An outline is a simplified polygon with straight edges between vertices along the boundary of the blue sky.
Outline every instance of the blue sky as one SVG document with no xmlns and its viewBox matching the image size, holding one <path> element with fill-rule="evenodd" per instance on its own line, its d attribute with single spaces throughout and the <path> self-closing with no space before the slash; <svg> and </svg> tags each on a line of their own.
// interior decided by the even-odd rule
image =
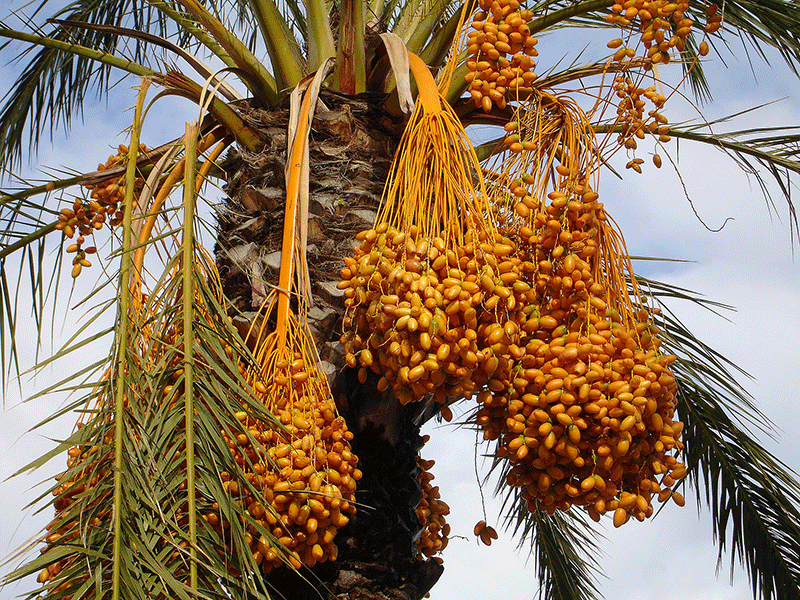
<svg viewBox="0 0 800 600">
<path fill-rule="evenodd" d="M 666 148 L 679 168 L 680 178 L 667 162 L 659 171 L 648 163 L 642 176 L 623 169 L 625 158 L 618 155 L 615 165 L 625 180 L 604 171 L 599 193 L 623 232 L 630 254 L 680 259 L 686 263 L 637 263 L 637 269 L 737 308 L 723 318 L 689 305 L 670 306 L 698 336 L 754 376 L 744 383 L 768 417 L 781 427 L 777 441 L 765 441 L 765 445 L 793 468 L 800 470 L 800 459 L 794 451 L 800 443 L 800 368 L 800 276 L 784 201 L 776 196 L 776 211 L 769 210 L 757 183 L 739 170 L 731 159 L 713 148 L 672 141 Z M 606 578 L 599 582 L 600 591 L 610 600 L 645 600 L 663 598 L 712 600 L 746 600 L 752 596 L 745 572 L 738 566 L 730 585 L 727 556 L 717 577 L 717 555 L 710 522 L 687 493 L 687 505 L 682 509 L 670 504 L 658 517 L 645 523 L 631 522 L 616 530 L 606 521 L 600 563 Z M 431 594 L 434 600 L 502 597 L 506 600 L 531 600 L 537 588 L 535 570 L 526 552 L 516 550 L 516 541 L 498 527 L 500 539 L 489 548 L 479 545 L 472 534 L 473 525 L 482 518 L 497 526 L 499 503 L 492 499 L 492 484 L 483 491 L 487 507 L 484 515 L 473 462 L 474 433 L 447 425 L 428 427 L 433 438 L 422 454 L 437 461 L 432 470 L 444 500 L 451 506 L 452 541 L 444 554 L 446 573 Z M 38 516 L 23 507 L 44 490 L 33 485 L 63 469 L 64 459 L 59 457 L 31 477 L 6 480 L 17 468 L 52 445 L 47 439 L 66 436 L 74 419 L 67 418 L 33 433 L 24 433 L 65 401 L 60 397 L 46 397 L 21 405 L 20 401 L 73 367 L 62 364 L 20 384 L 9 388 L 0 419 L 0 555 L 5 555 L 37 532 L 51 516 L 48 508 Z M 739 118 L 730 129 L 760 126 L 800 126 L 800 84 L 778 57 L 768 66 L 754 57 L 752 65 L 734 43 L 734 56 L 724 55 L 727 70 L 713 53 L 706 62 L 715 100 L 701 109 L 709 121 L 772 100 L 786 99 Z M 127 138 L 121 132 L 130 124 L 133 82 L 118 86 L 109 102 L 87 108 L 83 127 L 78 124 L 68 138 L 44 139 L 33 165 L 91 170 Z M 197 118 L 188 102 L 159 102 L 148 118 L 144 142 L 152 146 L 182 134 L 184 120 Z M 557 61 L 565 51 L 583 47 L 584 39 L 573 35 L 542 40 L 540 71 Z M 63 294 L 57 334 L 70 333 L 80 310 L 70 309 L 92 281 L 81 282 L 71 301 Z M 673 122 L 697 118 L 697 110 L 676 96 L 665 112 Z M 29 368 L 35 360 L 29 336 L 23 336 L 20 350 Z M 6 90 L 16 70 L 5 66 L 5 52 L 0 78 Z M 667 81 L 676 81 L 679 66 L 665 66 L 659 74 Z M 709 232 L 695 215 L 695 211 L 712 229 L 731 219 L 719 233 Z M 0 600 L 9 599 L 25 589 L 2 589 Z M 108 348 L 99 343 L 86 354 L 101 356 Z M 596 41 L 585 56 L 594 56 L 605 47 Z M 642 144 L 641 157 L 653 150 Z"/>
</svg>

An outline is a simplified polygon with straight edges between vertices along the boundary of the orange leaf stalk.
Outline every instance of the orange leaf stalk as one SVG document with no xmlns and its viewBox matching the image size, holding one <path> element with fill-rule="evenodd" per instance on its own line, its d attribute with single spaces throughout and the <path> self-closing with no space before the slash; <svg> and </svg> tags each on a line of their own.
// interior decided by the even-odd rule
<svg viewBox="0 0 800 600">
<path fill-rule="evenodd" d="M 312 94 L 307 92 L 302 102 L 298 126 L 292 151 L 287 179 L 287 194 L 281 256 L 281 267 L 279 275 L 277 324 L 276 329 L 280 337 L 279 348 L 286 348 L 287 323 L 289 318 L 291 286 L 295 269 L 294 263 L 297 235 L 297 213 L 299 202 L 302 167 L 302 159 L 305 148 L 305 144 Z"/>
<path fill-rule="evenodd" d="M 453 77 L 457 68 L 463 59 L 461 49 L 466 46 L 467 35 L 469 28 L 464 27 L 467 18 L 475 7 L 476 2 L 473 0 L 464 3 L 461 9 L 461 14 L 455 31 L 460 32 L 460 34 L 454 36 L 447 58 L 446 62 L 439 79 L 438 90 L 442 95 L 446 95 L 449 90 Z"/>
<path fill-rule="evenodd" d="M 409 51 L 409 63 L 410 69 L 417 83 L 419 94 L 419 99 L 426 114 L 431 115 L 441 114 L 442 110 L 437 86 L 433 77 L 429 70 L 428 66 L 420 57 Z"/>
<path fill-rule="evenodd" d="M 142 282 L 142 274 L 146 244 L 152 234 L 157 218 L 164 203 L 175 185 L 182 180 L 185 166 L 185 161 L 181 160 L 172 169 L 162 184 L 148 212 L 145 213 L 147 217 L 140 232 L 133 264 L 133 276 L 131 286 L 131 291 L 140 290 Z M 224 134 L 213 131 L 198 142 L 198 151 L 203 152 L 216 142 L 221 140 Z M 213 162 L 227 145 L 227 142 L 221 142 L 214 151 L 214 155 L 208 160 Z"/>
</svg>

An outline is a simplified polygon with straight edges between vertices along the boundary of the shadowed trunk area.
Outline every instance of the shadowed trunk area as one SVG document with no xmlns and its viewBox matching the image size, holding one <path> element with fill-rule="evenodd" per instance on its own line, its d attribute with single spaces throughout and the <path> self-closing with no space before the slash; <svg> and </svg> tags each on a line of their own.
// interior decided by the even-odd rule
<svg viewBox="0 0 800 600">
<path fill-rule="evenodd" d="M 347 97 L 322 89 L 310 136 L 310 212 L 307 255 L 314 299 L 308 319 L 339 410 L 353 433 L 352 447 L 363 475 L 356 492 L 358 512 L 336 537 L 339 559 L 301 571 L 302 577 L 286 568 L 277 569 L 267 577 L 277 596 L 291 600 L 317 597 L 340 600 L 417 600 L 425 596 L 444 570 L 437 560 L 421 557 L 415 544 L 422 528 L 415 511 L 422 497 L 417 460 L 423 441 L 418 426 L 433 414 L 428 403 L 401 406 L 388 390 L 380 393 L 376 387 L 378 377 L 370 373 L 365 383 L 359 383 L 356 371 L 345 366 L 343 351 L 338 343 L 344 309 L 342 291 L 336 288 L 344 257 L 353 251 L 356 233 L 373 225 L 402 124 L 379 109 L 380 98 L 367 96 Z M 228 202 L 219 213 L 219 241 L 215 252 L 226 296 L 233 302 L 232 313 L 243 333 L 278 277 L 284 213 L 288 107 L 267 111 L 252 109 L 242 113 L 250 126 L 262 131 L 267 142 L 260 153 L 233 152 L 228 161 Z"/>
</svg>

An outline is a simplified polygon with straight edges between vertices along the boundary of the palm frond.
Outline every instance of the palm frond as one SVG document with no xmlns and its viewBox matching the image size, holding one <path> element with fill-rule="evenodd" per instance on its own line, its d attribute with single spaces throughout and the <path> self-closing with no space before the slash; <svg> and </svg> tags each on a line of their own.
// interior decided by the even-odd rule
<svg viewBox="0 0 800 600">
<path fill-rule="evenodd" d="M 267 105 L 273 105 L 277 100 L 277 92 L 275 79 L 266 68 L 253 54 L 251 50 L 210 11 L 202 4 L 196 0 L 179 0 L 180 4 L 204 27 L 225 50 L 240 70 L 245 75 L 244 82 L 252 94 Z"/>
<path fill-rule="evenodd" d="M 27 181 L 17 181 L 27 190 L 15 193 L 0 195 L 0 226 L 3 232 L 0 236 L 0 330 L 0 358 L 4 367 L 0 380 L 2 384 L 2 389 L 6 389 L 7 376 L 20 374 L 18 355 L 17 324 L 20 317 L 25 318 L 33 317 L 33 326 L 36 332 L 35 347 L 38 354 L 47 318 L 47 305 L 53 305 L 51 317 L 55 316 L 55 301 L 58 287 L 54 284 L 62 265 L 62 254 L 58 255 L 53 263 L 46 262 L 46 235 L 55 232 L 56 211 L 26 193 L 31 187 Z M 31 315 L 22 314 L 19 305 L 21 294 L 23 298 L 29 294 L 30 302 L 24 307 Z M 33 185 L 34 190 L 45 186 Z"/>
<path fill-rule="evenodd" d="M 56 127 L 69 130 L 73 116 L 79 113 L 92 88 L 96 88 L 98 99 L 114 85 L 112 72 L 115 68 L 140 75 L 156 73 L 151 67 L 153 46 L 181 47 L 186 54 L 203 45 L 229 66 L 238 66 L 253 80 L 259 81 L 257 92 L 274 101 L 274 81 L 255 59 L 241 58 L 251 52 L 232 33 L 222 34 L 223 26 L 218 27 L 217 31 L 232 48 L 224 48 L 185 13 L 159 0 L 115 0 L 111 2 L 96 0 L 76 0 L 50 17 L 52 22 L 91 23 L 93 27 L 47 29 L 26 21 L 32 33 L 17 31 L 0 22 L 0 36 L 40 45 L 41 49 L 35 52 L 29 48 L 20 53 L 16 60 L 22 64 L 21 74 L 5 96 L 0 111 L 0 163 L 8 168 L 21 160 L 26 142 L 31 153 L 35 152 L 39 141 L 47 130 L 52 134 Z M 240 21 L 256 32 L 249 9 L 241 7 Z M 220 23 L 213 14 L 217 2 L 210 2 L 204 14 L 213 22 Z M 126 36 L 119 33 L 132 30 L 138 32 L 138 36 Z M 35 12 L 42 12 L 46 3 L 42 3 Z"/>
<path fill-rule="evenodd" d="M 232 102 L 242 99 L 241 95 L 233 88 L 223 80 L 219 79 L 215 73 L 201 60 L 183 48 L 164 38 L 149 33 L 127 28 L 97 25 L 89 23 L 57 20 L 53 19 L 49 21 L 62 26 L 105 31 L 118 36 L 125 36 L 143 41 L 168 50 L 172 52 L 187 62 L 201 77 L 212 85 L 217 87 L 227 100 Z"/>
<path fill-rule="evenodd" d="M 597 543 L 601 537 L 583 513 L 573 508 L 567 512 L 557 511 L 552 515 L 542 511 L 530 511 L 527 506 L 528 502 L 522 495 L 523 488 L 512 486 L 505 483 L 512 466 L 509 460 L 495 458 L 486 479 L 496 472 L 497 482 L 495 494 L 503 498 L 502 509 L 505 527 L 518 537 L 519 548 L 527 547 L 535 561 L 539 583 L 538 598 L 550 598 L 554 600 L 595 600 L 601 597 L 597 584 L 597 578 L 601 573 L 597 559 L 602 554 Z"/>
<path fill-rule="evenodd" d="M 34 52 L 29 49 L 21 52 L 16 59 L 22 64 L 21 74 L 5 95 L 0 113 L 0 120 L 5 126 L 0 131 L 0 164 L 7 167 L 21 160 L 26 137 L 30 152 L 35 152 L 39 141 L 48 130 L 51 134 L 58 128 L 69 129 L 73 118 L 80 110 L 94 87 L 99 98 L 113 85 L 112 66 L 108 64 L 97 64 L 93 58 L 75 54 L 58 47 L 44 47 Z M 146 2 L 139 0 L 74 0 L 50 16 L 59 19 L 90 22 L 100 25 L 125 26 L 142 31 L 150 31 L 163 36 L 169 35 L 168 20 Z M 31 21 L 24 21 L 32 34 L 50 39 L 66 46 L 80 45 L 111 56 L 126 56 L 131 61 L 148 68 L 150 58 L 147 45 L 139 41 L 132 42 L 103 31 L 72 31 L 61 28 L 46 30 L 37 26 Z M 45 2 L 37 6 L 36 12 L 44 11 Z M 2 24 L 2 32 L 12 31 L 8 25 Z"/>
<path fill-rule="evenodd" d="M 729 549 L 732 570 L 737 562 L 743 563 L 752 585 L 754 599 L 770 600 L 800 598 L 800 485 L 796 474 L 766 450 L 750 433 L 753 428 L 772 435 L 772 425 L 755 406 L 752 399 L 736 380 L 734 373 L 741 370 L 700 341 L 669 311 L 665 309 L 661 323 L 664 350 L 679 356 L 672 369 L 679 384 L 677 410 L 683 423 L 684 461 L 688 470 L 688 482 L 695 490 L 699 502 L 710 509 L 720 560 Z M 712 309 L 716 306 L 688 291 L 649 281 L 648 285 L 656 299 L 683 298 Z"/>
<path fill-rule="evenodd" d="M 800 174 L 800 127 L 761 127 L 721 132 L 715 131 L 716 125 L 730 121 L 741 115 L 754 112 L 764 106 L 750 108 L 735 115 L 726 116 L 712 122 L 686 123 L 670 127 L 670 136 L 677 138 L 710 145 L 726 153 L 744 173 L 754 178 L 760 189 L 770 211 L 778 212 L 767 179 L 771 179 L 785 202 L 792 236 L 800 234 L 800 225 L 791 189 L 791 178 Z M 617 131 L 615 127 L 601 124 L 596 127 L 597 133 Z"/>
<path fill-rule="evenodd" d="M 303 0 L 306 14 L 307 40 L 308 47 L 307 52 L 309 72 L 313 72 L 320 68 L 329 57 L 336 56 L 336 48 L 330 21 L 328 6 L 325 0 Z"/>
<path fill-rule="evenodd" d="M 49 456 L 69 450 L 68 468 L 45 496 L 50 494 L 57 514 L 39 544 L 45 544 L 46 551 L 3 578 L 5 583 L 46 572 L 45 588 L 57 598 L 86 592 L 99 598 L 110 598 L 115 579 L 122 598 L 234 598 L 270 598 L 267 586 L 261 576 L 253 541 L 263 536 L 279 553 L 282 547 L 270 528 L 247 513 L 248 504 L 224 483 L 229 480 L 239 481 L 246 494 L 260 494 L 248 470 L 234 460 L 229 443 L 242 432 L 242 416 L 270 427 L 281 427 L 256 398 L 240 371 L 239 361 L 255 360 L 227 316 L 215 279 L 207 276 L 213 269 L 213 259 L 194 244 L 187 262 L 173 245 L 163 271 L 141 299 L 114 327 L 117 348 L 122 334 L 129 342 L 128 349 L 89 369 L 96 378 L 76 386 L 74 373 L 64 382 L 67 388 L 88 390 L 72 407 L 81 407 L 85 422 Z M 195 487 L 198 518 L 194 537 L 187 533 L 191 454 L 196 458 Z M 191 326 L 187 331 L 181 303 L 187 289 L 195 290 L 189 306 Z M 187 419 L 186 395 L 191 394 L 194 419 Z M 84 345 L 78 338 L 59 357 Z M 117 385 L 122 391 L 122 409 L 114 401 Z M 128 294 L 116 294 L 106 311 Z M 192 563 L 197 566 L 197 581 L 189 578 Z M 113 367 L 114 360 L 122 360 L 121 376 Z M 186 356 L 194 356 L 191 370 L 185 369 Z M 39 588 L 28 595 L 31 599 L 43 591 Z M 31 467 L 44 463 L 44 458 L 32 462 Z M 121 493 L 125 502 L 113 502 Z M 112 529 L 112 518 L 120 524 Z"/>
<path fill-rule="evenodd" d="M 249 0 L 249 4 L 258 23 L 264 40 L 266 44 L 278 90 L 294 87 L 306 73 L 306 64 L 298 43 L 289 24 L 284 19 L 278 7 L 273 0 Z"/>
<path fill-rule="evenodd" d="M 777 50 L 794 73 L 798 74 L 797 63 L 800 58 L 800 6 L 792 0 L 729 0 L 722 5 L 724 30 L 732 32 L 741 37 L 745 44 L 764 60 L 768 62 L 764 47 L 771 46 Z"/>
<path fill-rule="evenodd" d="M 599 536 L 582 514 L 574 510 L 563 512 L 559 511 L 552 515 L 539 511 L 531 513 L 524 507 L 524 501 L 514 509 L 509 509 L 506 514 L 506 522 L 519 537 L 519 547 L 530 545 L 529 551 L 535 560 L 539 585 L 536 597 L 542 599 L 565 600 L 593 600 L 600 597 L 596 578 L 601 572 L 595 558 L 600 552 L 597 543 Z"/>
<path fill-rule="evenodd" d="M 405 2 L 398 21 L 392 31 L 403 39 L 410 51 L 417 53 L 423 48 L 433 33 L 439 29 L 462 8 L 463 2 L 455 2 L 451 0 L 435 0 L 431 2 Z"/>
<path fill-rule="evenodd" d="M 229 67 L 234 68 L 236 64 L 222 47 L 201 27 L 192 18 L 189 14 L 179 10 L 167 2 L 162 0 L 148 0 L 149 3 L 160 11 L 168 18 L 175 22 L 181 34 L 179 34 L 179 40 L 185 37 L 191 38 L 201 45 L 205 47 L 216 57 Z M 191 43 L 186 45 L 191 47 Z"/>
<path fill-rule="evenodd" d="M 770 176 L 786 204 L 789 217 L 790 230 L 794 236 L 800 232 L 800 223 L 792 197 L 790 179 L 800 173 L 800 127 L 766 127 L 718 133 L 711 130 L 710 124 L 670 128 L 670 134 L 677 138 L 700 142 L 714 146 L 723 151 L 734 160 L 741 170 L 756 180 L 769 208 L 777 213 L 777 209 L 764 175 Z"/>
<path fill-rule="evenodd" d="M 135 198 L 136 160 L 138 154 L 143 112 L 149 80 L 143 79 L 139 87 L 131 131 L 131 143 L 128 147 L 123 206 L 124 211 L 119 283 L 120 298 L 116 317 L 118 334 L 115 341 L 113 372 L 116 371 L 117 379 L 108 400 L 110 405 L 113 399 L 114 436 L 113 441 L 113 494 L 110 499 L 113 504 L 112 521 L 111 589 L 113 598 L 118 599 L 128 573 L 123 573 L 122 561 L 123 547 L 123 507 L 128 508 L 123 489 L 123 444 L 128 428 L 126 421 L 126 380 L 129 358 L 129 343 L 132 337 L 131 316 L 135 309 L 130 295 L 133 262 L 132 247 L 134 242 L 132 224 Z"/>
<path fill-rule="evenodd" d="M 19 343 L 16 324 L 20 318 L 27 318 L 23 311 L 31 311 L 35 334 L 33 339 L 37 356 L 47 327 L 53 328 L 58 321 L 56 313 L 60 291 L 65 283 L 60 275 L 64 262 L 63 244 L 68 238 L 56 228 L 60 208 L 72 207 L 77 198 L 82 203 L 88 202 L 88 193 L 77 186 L 95 185 L 122 176 L 125 165 L 90 173 L 78 174 L 66 172 L 51 173 L 62 178 L 45 181 L 25 180 L 8 173 L 6 190 L 0 191 L 0 224 L 2 228 L 0 240 L 0 358 L 3 362 L 2 385 L 6 384 L 9 374 L 20 374 L 17 353 Z M 137 164 L 141 175 L 147 174 L 152 167 L 151 163 L 163 154 L 170 144 L 140 155 Z M 101 279 L 95 287 L 95 294 L 102 290 L 108 280 Z M 28 297 L 31 301 L 20 306 L 20 299 Z M 54 259 L 48 258 L 55 249 Z M 54 360 L 62 353 L 57 352 Z M 30 335 L 30 328 L 24 334 Z"/>
<path fill-rule="evenodd" d="M 46 172 L 44 180 L 23 179 L 9 172 L 6 177 L 6 188 L 0 192 L 0 295 L 0 358 L 4 367 L 0 381 L 5 388 L 9 375 L 19 375 L 17 323 L 20 318 L 28 318 L 23 311 L 30 311 L 33 319 L 35 350 L 38 356 L 44 333 L 58 322 L 56 315 L 60 290 L 65 286 L 61 274 L 65 255 L 59 250 L 67 239 L 57 228 L 59 209 L 73 206 L 77 198 L 83 203 L 88 202 L 88 194 L 81 186 L 97 185 L 122 176 L 125 170 L 125 164 L 91 173 Z M 160 147 L 139 155 L 137 165 L 140 175 L 144 176 L 151 172 L 152 166 L 175 142 L 171 142 Z M 94 294 L 99 293 L 108 282 L 101 279 L 95 287 Z M 56 352 L 53 358 L 57 360 L 62 352 Z M 30 298 L 31 302 L 21 302 L 22 298 Z M 57 177 L 48 180 L 47 174 Z M 30 337 L 30 328 L 24 333 Z M 55 249 L 54 258 L 49 258 Z"/>
<path fill-rule="evenodd" d="M 476 0 L 470 0 L 462 6 L 456 6 L 454 2 L 447 7 L 444 14 L 447 18 L 443 18 L 430 35 L 430 39 L 418 54 L 430 67 L 439 68 L 445 60 L 456 36 L 460 35 L 458 28 L 462 9 L 467 10 L 467 17 L 473 12 L 476 5 Z"/>
<path fill-rule="evenodd" d="M 204 106 L 217 122 L 244 147 L 252 151 L 259 146 L 261 139 L 260 134 L 246 123 L 232 107 L 223 101 L 214 94 L 210 94 L 208 89 L 198 84 L 180 72 L 174 71 L 168 71 L 164 76 L 160 75 L 154 78 L 166 91 L 186 98 L 196 103 L 200 106 Z"/>
</svg>

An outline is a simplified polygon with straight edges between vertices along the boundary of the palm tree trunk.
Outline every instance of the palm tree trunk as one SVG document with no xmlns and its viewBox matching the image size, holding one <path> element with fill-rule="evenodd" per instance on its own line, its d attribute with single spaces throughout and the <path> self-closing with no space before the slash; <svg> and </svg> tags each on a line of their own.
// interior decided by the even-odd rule
<svg viewBox="0 0 800 600">
<path fill-rule="evenodd" d="M 427 404 L 401 406 L 388 392 L 378 392 L 373 374 L 362 385 L 355 371 L 344 365 L 344 355 L 338 343 L 344 309 L 342 292 L 336 288 L 343 257 L 352 251 L 356 233 L 373 225 L 402 124 L 378 108 L 378 98 L 368 96 L 348 97 L 323 90 L 313 124 L 310 146 L 310 214 L 307 252 L 314 299 L 309 315 L 310 325 L 339 410 L 354 435 L 352 447 L 363 473 L 357 492 L 358 512 L 336 538 L 339 554 L 337 561 L 319 565 L 301 578 L 284 567 L 270 574 L 270 581 L 279 595 L 289 599 L 311 597 L 311 583 L 323 598 L 416 600 L 424 596 L 440 576 L 443 568 L 436 560 L 418 558 L 416 540 L 422 528 L 414 510 L 422 497 L 416 458 L 423 443 L 418 427 L 430 416 Z M 284 178 L 288 113 L 285 107 L 270 111 L 252 109 L 245 112 L 248 124 L 262 132 L 267 142 L 260 153 L 233 152 L 228 161 L 228 202 L 219 215 L 219 234 L 216 255 L 226 295 L 232 301 L 237 324 L 244 332 L 278 276 L 285 195 Z"/>
</svg>

